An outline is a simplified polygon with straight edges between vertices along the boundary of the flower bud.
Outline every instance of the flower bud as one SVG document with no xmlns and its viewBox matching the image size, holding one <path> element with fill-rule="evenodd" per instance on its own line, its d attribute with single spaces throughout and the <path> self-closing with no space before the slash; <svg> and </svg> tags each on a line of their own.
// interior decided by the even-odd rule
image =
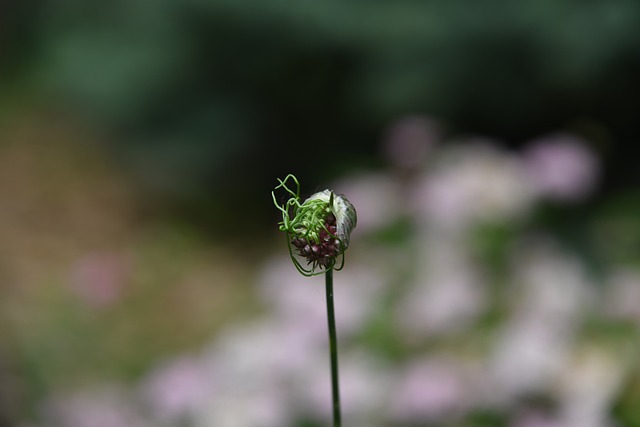
<svg viewBox="0 0 640 427">
<path fill-rule="evenodd" d="M 280 230 L 287 232 L 290 254 L 297 269 L 304 275 L 311 276 L 322 272 L 316 272 L 317 268 L 340 270 L 344 264 L 344 253 L 350 243 L 350 234 L 357 224 L 357 217 L 355 209 L 344 195 L 336 195 L 333 191 L 327 190 L 315 193 L 302 203 L 299 202 L 299 183 L 293 175 L 288 175 L 275 189 L 282 188 L 292 196 L 284 205 L 279 205 L 272 191 L 272 196 L 276 206 L 282 213 L 283 219 L 280 223 Z M 289 179 L 293 180 L 297 187 L 296 193 L 288 188 L 286 183 Z M 299 256 L 306 260 L 307 267 L 302 266 L 295 255 Z M 337 258 L 342 256 L 340 266 L 336 268 Z M 293 253 L 292 247 L 296 248 L 296 254 Z"/>
</svg>

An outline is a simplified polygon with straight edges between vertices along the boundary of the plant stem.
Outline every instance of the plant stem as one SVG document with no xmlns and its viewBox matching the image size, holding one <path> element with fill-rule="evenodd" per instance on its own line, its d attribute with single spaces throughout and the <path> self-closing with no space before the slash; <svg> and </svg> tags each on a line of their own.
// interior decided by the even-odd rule
<svg viewBox="0 0 640 427">
<path fill-rule="evenodd" d="M 333 296 L 333 268 L 329 268 L 326 272 L 325 276 L 326 280 L 326 295 L 328 322 L 331 366 L 332 389 L 333 405 L 333 423 L 334 427 L 341 427 L 340 401 L 338 369 L 337 346 Z"/>
</svg>

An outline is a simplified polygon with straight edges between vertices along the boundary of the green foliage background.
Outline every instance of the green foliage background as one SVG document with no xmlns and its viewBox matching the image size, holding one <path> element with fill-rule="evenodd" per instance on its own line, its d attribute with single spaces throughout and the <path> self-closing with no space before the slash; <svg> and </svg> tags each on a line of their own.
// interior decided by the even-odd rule
<svg viewBox="0 0 640 427">
<path fill-rule="evenodd" d="M 542 133 L 566 128 L 586 135 L 616 168 L 609 179 L 617 186 L 634 174 L 629 150 L 614 145 L 635 141 L 640 134 L 634 111 L 640 83 L 640 4 L 632 0 L 597 1 L 553 0 L 512 2 L 503 0 L 476 1 L 380 1 L 138 0 L 104 2 L 71 0 L 33 0 L 12 6 L 4 33 L 9 34 L 5 58 L 13 59 L 8 87 L 25 76 L 37 93 L 53 105 L 89 120 L 117 136 L 117 151 L 149 187 L 161 193 L 202 202 L 214 193 L 243 200 L 267 189 L 274 175 L 294 164 L 299 166 L 295 172 L 318 180 L 331 174 L 326 161 L 312 162 L 315 155 L 331 161 L 335 168 L 378 162 L 377 137 L 388 122 L 404 114 L 423 113 L 439 117 L 451 130 L 495 136 L 516 145 Z M 248 183 L 266 181 L 253 195 Z M 229 181 L 238 183 L 228 192 Z"/>
</svg>

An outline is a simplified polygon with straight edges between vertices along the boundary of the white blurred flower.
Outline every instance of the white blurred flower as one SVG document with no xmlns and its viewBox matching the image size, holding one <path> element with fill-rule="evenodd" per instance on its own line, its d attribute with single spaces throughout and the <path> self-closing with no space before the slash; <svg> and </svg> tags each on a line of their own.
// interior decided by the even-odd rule
<svg viewBox="0 0 640 427">
<path fill-rule="evenodd" d="M 396 383 L 392 386 L 389 412 L 389 416 L 393 421 L 402 422 L 413 422 L 446 418 L 457 415 L 471 404 L 470 393 L 475 388 L 463 365 L 457 364 L 450 361 L 434 360 L 416 360 L 405 367 L 396 379 Z"/>
<path fill-rule="evenodd" d="M 388 225 L 398 218 L 403 212 L 405 201 L 403 190 L 389 175 L 380 173 L 369 173 L 345 178 L 335 183 L 333 187 L 337 193 L 346 195 L 350 202 L 356 207 L 358 215 L 358 224 L 351 234 L 352 241 L 357 236 Z"/>
<path fill-rule="evenodd" d="M 572 135 L 564 134 L 558 134 L 546 137 L 531 143 L 524 153 L 524 158 L 527 172 L 537 192 L 542 195 L 555 200 L 568 201 L 575 201 L 580 200 L 589 195 L 594 188 L 598 177 L 599 167 L 597 160 L 593 154 L 587 149 L 584 141 Z"/>
<path fill-rule="evenodd" d="M 510 318 L 499 333 L 498 340 L 490 361 L 491 370 L 501 391 L 501 397 L 508 400 L 521 393 L 549 390 L 557 376 L 565 367 L 580 322 L 593 297 L 591 285 L 582 265 L 575 259 L 558 249 L 548 242 L 542 240 L 538 242 L 528 241 L 523 244 L 516 256 L 515 269 L 515 279 L 511 293 L 513 312 Z"/>
<path fill-rule="evenodd" d="M 339 358 L 340 372 L 340 387 L 341 409 L 345 425 L 374 425 L 381 415 L 381 411 L 390 397 L 390 383 L 391 379 L 389 367 L 369 354 L 359 351 L 342 351 Z M 305 372 L 300 374 L 296 394 L 300 400 L 299 404 L 310 414 L 319 420 L 323 420 L 329 423 L 331 412 L 331 384 L 328 372 L 328 351 L 315 357 L 315 368 L 311 368 Z"/>
<path fill-rule="evenodd" d="M 203 363 L 209 376 L 215 383 L 215 388 L 193 414 L 194 425 L 201 427 L 280 427 L 289 425 L 291 421 L 289 397 L 287 393 L 287 385 L 296 369 L 306 369 L 298 364 L 309 358 L 308 347 L 288 347 L 286 339 L 287 333 L 280 328 L 284 325 L 270 319 L 228 329 L 203 353 Z M 301 357 L 296 356 L 303 351 Z"/>
<path fill-rule="evenodd" d="M 509 403 L 520 395 L 532 392 L 541 392 L 548 391 L 557 376 L 565 366 L 567 357 L 570 351 L 573 338 L 572 332 L 563 327 L 559 328 L 544 322 L 544 318 L 519 316 L 509 322 L 499 335 L 497 343 L 490 356 L 488 370 L 492 383 L 495 387 L 495 393 L 489 398 L 497 400 L 493 403 Z"/>
<path fill-rule="evenodd" d="M 414 282 L 395 307 L 397 319 L 402 334 L 410 338 L 419 337 L 433 333 L 443 333 L 454 332 L 470 324 L 482 311 L 487 303 L 484 285 L 480 279 L 480 274 L 467 258 L 461 243 L 443 239 L 434 238 L 425 240 L 421 248 L 423 256 L 418 265 Z"/>
<path fill-rule="evenodd" d="M 214 379 L 208 373 L 199 359 L 191 356 L 183 356 L 164 363 L 154 369 L 143 382 L 141 389 L 143 400 L 147 402 L 155 418 L 161 421 L 177 421 L 189 418 L 193 412 L 197 410 L 214 390 Z"/>
<path fill-rule="evenodd" d="M 303 352 L 303 356 L 308 356 L 307 347 L 296 347 L 288 348 L 290 333 L 286 330 L 287 324 L 274 319 L 265 319 L 245 325 L 240 325 L 226 329 L 203 355 L 205 364 L 215 380 L 217 392 L 225 392 L 236 389 L 245 389 L 260 388 L 273 384 L 277 384 L 291 375 L 295 366 L 292 362 L 298 359 L 297 352 Z M 290 354 L 291 361 L 287 360 Z"/>
<path fill-rule="evenodd" d="M 422 176 L 410 199 L 414 205 L 415 211 L 418 216 L 437 227 L 453 230 L 462 229 L 476 221 L 496 221 L 513 219 L 525 214 L 533 202 L 533 193 L 521 163 L 518 158 L 502 151 L 490 143 L 470 141 L 463 145 L 456 146 L 444 152 L 431 169 Z"/>
<path fill-rule="evenodd" d="M 258 283 L 260 296 L 275 309 L 274 315 L 312 331 L 321 339 L 325 339 L 327 335 L 326 295 L 323 276 L 307 278 L 301 277 L 291 265 L 288 258 L 278 258 L 267 263 Z M 375 266 L 368 267 L 352 262 L 349 266 L 335 275 L 334 298 L 337 333 L 341 336 L 347 336 L 356 332 L 363 326 L 368 316 L 374 308 L 382 286 L 380 274 Z"/>
<path fill-rule="evenodd" d="M 324 276 L 304 277 L 292 266 L 289 257 L 275 257 L 266 263 L 258 279 L 257 288 L 258 295 L 274 310 L 273 315 L 299 324 L 304 323 L 306 329 L 313 332 L 315 336 L 324 338 L 326 334 L 326 321 L 320 320 L 326 315 L 324 301 Z"/>
<path fill-rule="evenodd" d="M 584 265 L 572 255 L 560 249 L 549 240 L 542 238 L 526 240 L 522 242 L 514 257 L 515 281 L 512 296 L 517 307 L 521 312 L 531 314 L 540 318 L 543 322 L 557 326 L 566 323 L 576 321 L 578 316 L 591 306 L 594 296 L 594 286 L 587 274 Z"/>
<path fill-rule="evenodd" d="M 238 389 L 216 394 L 213 398 L 194 415 L 193 422 L 193 427 L 285 427 L 293 425 L 291 409 L 288 404 L 286 398 L 278 388 L 274 387 L 268 389 L 258 388 L 239 390 Z"/>
<path fill-rule="evenodd" d="M 331 395 L 326 306 L 324 281 L 322 277 L 302 278 L 291 265 L 288 258 L 276 258 L 266 264 L 259 281 L 258 293 L 272 308 L 270 315 L 258 321 L 230 328 L 223 332 L 204 354 L 204 362 L 216 384 L 210 400 L 195 413 L 196 425 L 203 427 L 254 427 L 285 426 L 291 424 L 296 415 L 308 413 L 326 415 L 331 413 Z M 381 282 L 374 269 L 361 267 L 354 263 L 337 275 L 334 290 L 338 336 L 344 337 L 361 329 L 379 297 Z M 365 407 L 370 397 L 386 389 L 371 389 L 363 382 L 368 373 L 366 360 L 360 358 L 360 365 L 351 363 L 341 351 L 340 365 L 343 384 L 343 406 L 352 405 L 354 417 L 366 413 Z M 330 399 L 326 405 L 319 400 Z M 349 414 L 350 409 L 345 409 L 345 415 Z"/>
<path fill-rule="evenodd" d="M 66 427 L 150 427 L 150 425 L 139 412 L 135 400 L 129 391 L 124 387 L 113 385 L 92 389 L 85 389 L 68 395 L 60 394 L 55 395 L 48 399 L 44 406 L 44 412 L 47 424 L 58 425 Z"/>
<path fill-rule="evenodd" d="M 196 410 L 193 418 L 198 427 L 284 427 L 292 424 L 296 416 L 305 415 L 323 419 L 331 416 L 331 392 L 329 354 L 326 335 L 322 342 L 308 342 L 308 337 L 302 337 L 300 325 L 278 319 L 265 319 L 264 321 L 230 330 L 216 341 L 205 356 L 210 370 L 215 373 L 216 388 L 207 401 Z M 388 374 L 380 363 L 363 354 L 344 351 L 340 353 L 340 377 L 343 417 L 356 421 L 368 420 L 386 399 L 388 390 Z"/>
<path fill-rule="evenodd" d="M 622 357 L 618 354 L 614 355 L 599 347 L 578 349 L 573 358 L 561 372 L 558 381 L 562 414 L 568 425 L 586 427 L 603 427 L 612 426 L 609 417 L 609 410 L 624 377 L 629 358 Z"/>
</svg>

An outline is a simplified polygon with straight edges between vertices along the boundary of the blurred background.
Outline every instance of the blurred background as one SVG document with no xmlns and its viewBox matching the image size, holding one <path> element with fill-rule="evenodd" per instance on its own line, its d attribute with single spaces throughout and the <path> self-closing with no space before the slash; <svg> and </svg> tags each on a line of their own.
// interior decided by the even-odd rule
<svg viewBox="0 0 640 427">
<path fill-rule="evenodd" d="M 348 426 L 547 427 L 640 427 L 640 222 L 638 97 L 640 93 L 640 3 L 634 0 L 588 1 L 385 1 L 131 0 L 125 1 L 25 0 L 0 2 L 0 425 L 15 427 L 316 427 L 330 424 L 330 386 L 323 279 L 301 277 L 291 265 L 270 192 L 289 172 L 301 179 L 303 197 L 328 187 L 348 196 L 360 216 L 343 271 L 335 275 L 344 424 Z"/>
</svg>

